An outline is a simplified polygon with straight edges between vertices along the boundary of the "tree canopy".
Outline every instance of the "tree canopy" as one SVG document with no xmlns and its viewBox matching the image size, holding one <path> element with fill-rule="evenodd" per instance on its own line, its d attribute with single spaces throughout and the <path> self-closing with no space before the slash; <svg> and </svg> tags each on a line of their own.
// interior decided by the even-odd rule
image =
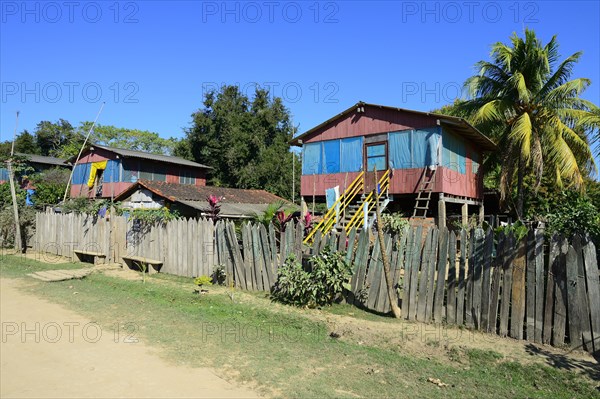
<svg viewBox="0 0 600 399">
<path fill-rule="evenodd" d="M 192 125 L 186 132 L 187 143 L 177 145 L 176 154 L 184 156 L 214 168 L 210 181 L 212 185 L 249 189 L 264 189 L 288 199 L 292 199 L 292 162 L 299 162 L 298 157 L 291 152 L 289 143 L 296 130 L 292 124 L 290 112 L 283 104 L 280 98 L 270 98 L 269 91 L 257 89 L 252 99 L 241 93 L 237 86 L 223 86 L 219 92 L 212 91 L 205 95 L 203 107 L 192 115 L 193 120 Z M 300 176 L 297 172 L 297 182 Z"/>
<path fill-rule="evenodd" d="M 43 121 L 37 124 L 36 128 L 32 134 L 25 130 L 15 137 L 15 151 L 21 153 L 68 158 L 77 155 L 93 122 L 82 122 L 78 127 L 73 127 L 70 122 L 60 118 L 57 122 Z M 160 154 L 169 155 L 173 153 L 178 140 L 174 138 L 164 139 L 154 132 L 96 124 L 88 142 L 114 147 Z M 5 156 L 10 153 L 11 143 L 7 141 L 0 144 L 0 154 Z"/>
<path fill-rule="evenodd" d="M 476 64 L 478 74 L 469 78 L 465 84 L 469 94 L 469 98 L 441 111 L 468 118 L 476 127 L 494 138 L 503 151 L 491 159 L 498 162 L 498 186 L 503 198 L 516 189 L 516 212 L 519 217 L 523 217 L 524 193 L 527 183 L 536 192 L 544 179 L 560 187 L 566 186 L 578 189 L 583 187 L 584 178 L 596 170 L 589 143 L 593 132 L 598 129 L 598 106 L 580 97 L 591 83 L 589 79 L 583 78 L 571 79 L 574 67 L 582 55 L 579 51 L 560 62 L 559 47 L 555 36 L 544 46 L 532 30 L 526 30 L 523 38 L 514 33 L 509 44 L 498 42 L 492 46 L 491 61 L 481 61 Z"/>
</svg>

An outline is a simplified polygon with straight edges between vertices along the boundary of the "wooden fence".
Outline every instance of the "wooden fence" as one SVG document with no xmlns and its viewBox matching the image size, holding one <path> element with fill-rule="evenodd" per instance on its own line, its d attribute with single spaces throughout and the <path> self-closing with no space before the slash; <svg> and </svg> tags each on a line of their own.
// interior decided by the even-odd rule
<svg viewBox="0 0 600 399">
<path fill-rule="evenodd" d="M 570 242 L 558 236 L 545 243 L 543 230 L 530 231 L 528 237 L 518 240 L 511 234 L 496 236 L 490 231 L 476 229 L 469 234 L 464 230 L 456 233 L 445 229 L 420 227 L 408 229 L 396 236 L 384 235 L 386 255 L 391 262 L 393 282 L 403 317 L 410 320 L 458 325 L 498 335 L 558 346 L 566 344 L 593 352 L 600 351 L 600 285 L 595 246 L 590 240 L 577 236 Z M 290 223 L 281 234 L 271 225 L 245 223 L 236 227 L 231 221 L 220 221 L 215 224 L 210 220 L 178 219 L 163 225 L 147 226 L 120 216 L 107 219 L 71 214 L 38 213 L 35 246 L 38 250 L 74 258 L 73 250 L 84 250 L 104 253 L 110 261 L 123 263 L 122 256 L 141 256 L 163 261 L 162 272 L 189 277 L 212 274 L 216 265 L 224 265 L 227 285 L 242 289 L 268 292 L 276 281 L 279 267 L 292 252 L 298 259 L 305 255 L 316 255 L 326 246 L 346 253 L 346 258 L 354 265 L 348 302 L 375 312 L 387 313 L 391 310 L 383 270 L 383 260 L 378 239 L 367 231 L 322 235 L 318 232 L 311 247 L 303 246 L 304 225 Z"/>
</svg>

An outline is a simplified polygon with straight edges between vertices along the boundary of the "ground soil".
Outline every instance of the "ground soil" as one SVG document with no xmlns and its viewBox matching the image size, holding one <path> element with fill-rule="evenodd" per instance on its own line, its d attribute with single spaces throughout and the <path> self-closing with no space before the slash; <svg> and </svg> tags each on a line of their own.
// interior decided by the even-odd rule
<svg viewBox="0 0 600 399">
<path fill-rule="evenodd" d="M 2 339 L 0 345 L 0 397 L 5 398 L 138 398 L 142 397 L 163 398 L 229 398 L 258 397 L 250 389 L 232 384 L 219 377 L 214 370 L 206 368 L 190 368 L 173 365 L 160 358 L 156 352 L 142 342 L 127 342 L 127 335 L 103 330 L 90 320 L 60 306 L 21 292 L 18 288 L 22 281 L 13 279 L 0 279 L 0 317 L 2 324 Z"/>
</svg>

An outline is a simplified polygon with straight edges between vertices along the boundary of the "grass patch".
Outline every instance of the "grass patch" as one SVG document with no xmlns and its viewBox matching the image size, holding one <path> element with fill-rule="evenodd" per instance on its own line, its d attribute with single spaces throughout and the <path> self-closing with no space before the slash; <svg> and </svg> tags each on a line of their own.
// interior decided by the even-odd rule
<svg viewBox="0 0 600 399">
<path fill-rule="evenodd" d="M 63 304 L 89 317 L 110 329 L 117 325 L 123 328 L 123 339 L 130 333 L 147 344 L 161 347 L 166 357 L 180 364 L 215 367 L 225 377 L 257 383 L 259 393 L 270 396 L 293 397 L 378 397 L 423 398 L 435 397 L 466 398 L 524 397 L 537 398 L 591 398 L 600 396 L 592 381 L 578 374 L 541 365 L 525 365 L 505 361 L 495 352 L 468 350 L 454 354 L 461 362 L 443 362 L 422 357 L 405 355 L 399 350 L 359 344 L 331 338 L 326 324 L 309 318 L 312 310 L 301 311 L 270 303 L 264 294 L 241 294 L 232 301 L 225 287 L 210 287 L 208 296 L 193 294 L 192 279 L 157 274 L 150 276 L 145 283 L 94 274 L 84 279 L 44 284 L 29 278 L 27 289 L 54 302 Z M 0 276 L 14 278 L 39 270 L 66 268 L 62 265 L 48 265 L 7 255 L 2 260 Z M 344 305 L 337 305 L 325 311 L 345 315 L 353 312 L 359 319 L 377 316 Z M 426 380 L 430 377 L 439 379 L 450 386 L 442 389 Z"/>
</svg>

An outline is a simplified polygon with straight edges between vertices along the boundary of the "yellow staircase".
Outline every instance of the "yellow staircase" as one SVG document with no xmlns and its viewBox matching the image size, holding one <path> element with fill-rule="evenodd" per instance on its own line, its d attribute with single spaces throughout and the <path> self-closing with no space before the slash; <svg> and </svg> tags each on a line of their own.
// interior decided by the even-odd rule
<svg viewBox="0 0 600 399">
<path fill-rule="evenodd" d="M 328 233 L 341 222 L 341 227 L 348 232 L 355 227 L 359 230 L 362 226 L 362 222 L 364 219 L 364 202 L 368 203 L 367 208 L 367 216 L 373 212 L 376 202 L 373 190 L 365 196 L 355 203 L 355 199 L 363 192 L 365 186 L 364 179 L 365 172 L 361 172 L 349 186 L 336 202 L 331 206 L 323 218 L 311 231 L 304 239 L 305 244 L 311 243 L 315 235 L 319 230 L 324 235 Z M 378 181 L 379 190 L 377 195 L 379 199 L 385 194 L 386 198 L 389 187 L 391 171 L 387 169 Z M 344 213 L 347 208 L 351 208 L 347 219 L 340 221 L 340 218 Z"/>
</svg>

